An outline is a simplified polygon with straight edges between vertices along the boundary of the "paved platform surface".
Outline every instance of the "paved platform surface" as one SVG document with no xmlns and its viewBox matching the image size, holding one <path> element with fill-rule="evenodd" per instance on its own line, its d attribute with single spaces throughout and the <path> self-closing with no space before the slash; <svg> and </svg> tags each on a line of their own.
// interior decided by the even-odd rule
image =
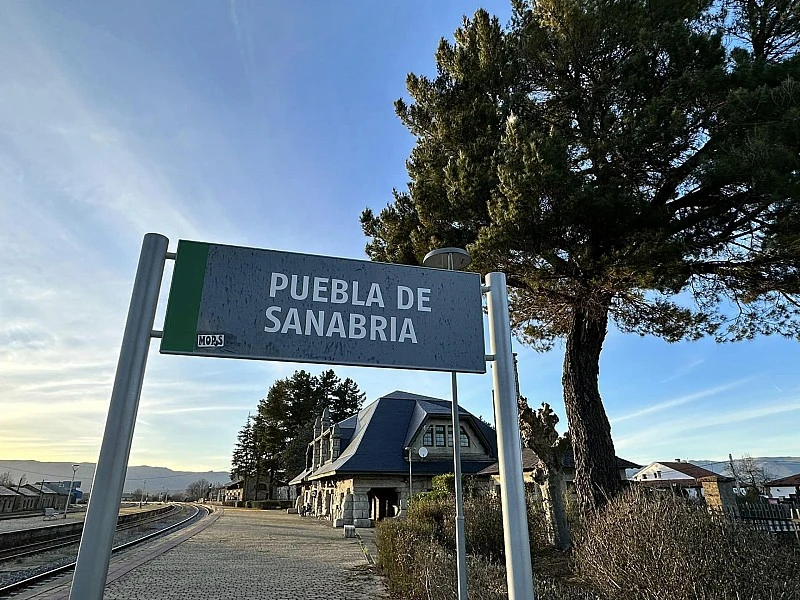
<svg viewBox="0 0 800 600">
<path fill-rule="evenodd" d="M 369 565 L 358 539 L 344 539 L 342 529 L 332 528 L 328 522 L 302 518 L 282 512 L 225 508 L 224 513 L 214 524 L 165 553 L 138 566 L 109 584 L 104 595 L 105 600 L 120 600 L 148 598 L 170 599 L 217 600 L 223 597 L 268 600 L 327 600 L 338 597 L 362 599 L 384 599 L 389 597 L 382 580 Z"/>
</svg>

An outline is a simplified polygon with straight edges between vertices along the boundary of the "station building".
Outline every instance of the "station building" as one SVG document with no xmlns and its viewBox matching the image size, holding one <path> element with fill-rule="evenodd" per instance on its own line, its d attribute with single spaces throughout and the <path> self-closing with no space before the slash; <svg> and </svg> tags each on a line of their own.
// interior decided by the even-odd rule
<svg viewBox="0 0 800 600">
<path fill-rule="evenodd" d="M 408 500 L 409 494 L 432 490 L 433 476 L 453 472 L 453 443 L 460 443 L 462 475 L 476 474 L 497 461 L 497 444 L 495 431 L 485 423 L 459 406 L 460 430 L 458 437 L 453 435 L 450 401 L 401 391 L 395 391 L 376 400 L 357 414 L 337 423 L 332 423 L 327 408 L 317 417 L 314 427 L 314 439 L 308 446 L 305 470 L 288 483 L 299 487 L 297 507 L 309 506 L 313 515 L 331 520 L 334 526 L 353 525 L 357 527 L 369 527 L 382 518 L 397 516 Z"/>
</svg>

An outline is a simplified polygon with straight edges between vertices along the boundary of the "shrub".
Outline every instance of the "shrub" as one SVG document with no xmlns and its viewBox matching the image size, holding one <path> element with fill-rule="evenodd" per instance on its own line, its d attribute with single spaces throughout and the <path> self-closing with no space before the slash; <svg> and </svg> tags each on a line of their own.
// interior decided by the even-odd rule
<svg viewBox="0 0 800 600">
<path fill-rule="evenodd" d="M 437 541 L 428 524 L 422 526 L 409 520 L 401 521 L 386 521 L 377 523 L 376 540 L 378 551 L 378 566 L 387 579 L 392 596 L 406 600 L 451 600 L 457 596 L 456 560 L 453 552 L 445 548 Z M 504 600 L 507 596 L 505 565 L 481 556 L 469 555 L 467 561 L 469 600 Z M 536 582 L 537 600 L 599 600 L 599 596 L 544 579 Z"/>
<path fill-rule="evenodd" d="M 698 600 L 717 600 L 730 598 L 740 600 L 797 600 L 800 596 L 800 558 L 797 551 L 783 546 L 768 534 L 749 530 L 718 515 L 710 515 L 706 506 L 664 494 L 647 495 L 640 491 L 632 490 L 615 499 L 576 536 L 574 554 L 576 572 L 595 589 L 613 599 L 672 600 L 687 598 Z"/>
</svg>

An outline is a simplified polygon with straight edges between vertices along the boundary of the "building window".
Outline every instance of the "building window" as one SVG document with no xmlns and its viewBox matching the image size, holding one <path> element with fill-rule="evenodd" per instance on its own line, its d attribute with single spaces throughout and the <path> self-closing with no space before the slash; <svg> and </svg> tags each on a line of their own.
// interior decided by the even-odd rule
<svg viewBox="0 0 800 600">
<path fill-rule="evenodd" d="M 435 425 L 435 445 L 438 447 L 445 447 L 445 425 Z"/>
<path fill-rule="evenodd" d="M 470 440 L 464 428 L 465 427 L 460 427 L 460 447 L 464 448 L 466 447 L 470 447 Z"/>
<path fill-rule="evenodd" d="M 429 426 L 425 432 L 423 438 L 423 446 L 429 446 L 427 447 L 433 446 L 433 426 Z"/>
<path fill-rule="evenodd" d="M 452 425 L 448 425 L 447 430 L 447 446 L 452 448 L 453 444 L 453 429 Z"/>
</svg>

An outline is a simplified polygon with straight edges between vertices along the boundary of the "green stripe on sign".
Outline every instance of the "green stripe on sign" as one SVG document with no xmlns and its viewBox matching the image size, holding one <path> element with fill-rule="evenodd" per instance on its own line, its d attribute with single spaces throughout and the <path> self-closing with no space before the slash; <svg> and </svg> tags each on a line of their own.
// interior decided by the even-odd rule
<svg viewBox="0 0 800 600">
<path fill-rule="evenodd" d="M 160 349 L 161 353 L 193 353 L 195 349 L 197 325 L 209 249 L 208 243 L 179 240 L 168 301 L 163 333 Z"/>
</svg>

